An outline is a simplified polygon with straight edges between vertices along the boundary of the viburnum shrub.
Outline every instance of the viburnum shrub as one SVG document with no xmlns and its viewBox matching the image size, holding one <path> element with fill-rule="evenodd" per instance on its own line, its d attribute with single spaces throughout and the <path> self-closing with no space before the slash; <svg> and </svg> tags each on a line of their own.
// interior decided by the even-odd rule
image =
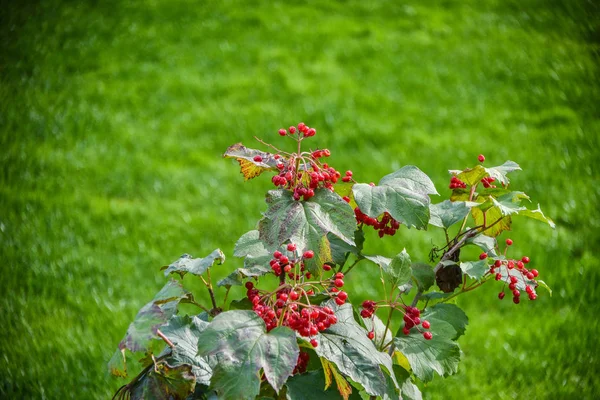
<svg viewBox="0 0 600 400">
<path fill-rule="evenodd" d="M 274 188 L 266 196 L 267 208 L 255 229 L 243 234 L 236 244 L 233 255 L 243 259 L 243 265 L 215 284 L 225 292 L 218 299 L 210 269 L 225 262 L 225 256 L 218 248 L 202 259 L 185 255 L 163 269 L 165 276 L 173 276 L 156 296 L 139 311 L 108 365 L 112 375 L 126 377 L 126 360 L 137 359 L 141 372 L 115 393 L 115 398 L 154 399 L 296 399 L 351 398 L 415 399 L 422 398 L 415 381 L 429 382 L 435 375 L 447 376 L 456 372 L 460 356 L 457 340 L 465 331 L 467 316 L 451 300 L 490 281 L 498 286 L 500 301 L 509 293 L 516 304 L 523 298 L 536 300 L 538 286 L 546 287 L 528 256 L 514 256 L 510 250 L 512 239 L 498 240 L 502 232 L 510 230 L 515 217 L 530 217 L 554 226 L 539 208 L 531 210 L 520 204 L 529 196 L 509 188 L 508 174 L 521 168 L 510 160 L 498 167 L 483 167 L 484 155 L 476 157 L 481 164 L 461 170 L 450 170 L 449 199 L 432 205 L 429 196 L 439 194 L 429 177 L 415 166 L 406 166 L 382 178 L 378 183 L 359 183 L 352 171 L 341 172 L 327 162 L 331 151 L 307 146 L 305 141 L 316 135 L 316 130 L 302 123 L 277 131 L 281 138 L 294 146 L 291 153 L 260 140 L 271 152 L 254 150 L 237 143 L 228 148 L 223 157 L 236 159 L 246 180 L 271 171 Z M 401 227 L 421 229 L 440 228 L 446 240 L 431 249 L 428 263 L 413 263 L 405 248 L 392 257 L 364 254 L 365 230 L 374 229 L 379 237 L 394 236 Z M 383 284 L 379 298 L 356 302 L 346 286 L 356 268 L 373 268 Z M 208 290 L 211 305 L 201 304 L 183 287 L 184 275 L 195 275 Z M 185 302 L 202 310 L 198 315 L 178 315 L 178 307 Z M 246 297 L 228 301 L 231 286 L 244 286 Z M 468 254 L 480 254 L 472 259 L 461 257 L 461 250 L 467 246 L 480 249 Z M 390 327 L 400 325 L 396 333 Z"/>
</svg>

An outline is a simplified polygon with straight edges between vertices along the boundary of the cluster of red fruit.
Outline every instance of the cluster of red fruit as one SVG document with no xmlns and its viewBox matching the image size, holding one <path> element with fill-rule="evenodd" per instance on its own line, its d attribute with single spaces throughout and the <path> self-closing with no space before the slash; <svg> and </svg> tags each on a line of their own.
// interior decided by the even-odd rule
<svg viewBox="0 0 600 400">
<path fill-rule="evenodd" d="M 293 243 L 289 243 L 286 248 L 289 253 L 290 251 L 290 258 L 279 251 L 275 251 L 272 258 L 269 263 L 274 273 L 279 276 L 283 273 L 287 273 L 289 278 L 296 280 L 300 279 L 301 275 L 296 273 L 296 271 L 292 271 L 297 265 L 300 269 L 300 273 L 304 273 L 305 269 L 303 259 L 310 259 L 314 257 L 314 253 L 311 249 L 304 252 L 300 259 L 296 255 L 297 246 Z M 311 277 L 310 271 L 305 273 L 306 279 Z"/>
<path fill-rule="evenodd" d="M 333 186 L 341 177 L 341 173 L 331 167 L 326 163 L 321 164 L 318 159 L 321 157 L 327 157 L 331 154 L 328 149 L 314 151 L 310 155 L 310 166 L 308 169 L 302 158 L 291 157 L 287 162 L 281 162 L 276 165 L 280 172 L 278 175 L 273 176 L 272 181 L 275 186 L 285 188 L 293 192 L 294 199 L 298 201 L 302 198 L 307 200 L 313 197 L 317 188 L 326 188 L 333 191 Z M 296 160 L 299 160 L 299 168 L 296 164 Z"/>
<path fill-rule="evenodd" d="M 481 181 L 485 189 L 486 188 L 496 188 L 496 186 L 491 184 L 496 180 L 494 177 L 488 176 L 490 177 L 483 177 Z"/>
<path fill-rule="evenodd" d="M 297 361 L 297 363 L 293 371 L 292 375 L 301 374 L 305 372 L 306 372 L 308 365 L 310 357 L 308 353 L 306 352 L 300 351 Z"/>
<path fill-rule="evenodd" d="M 372 218 L 365 214 L 357 207 L 353 210 L 358 224 L 362 223 L 373 228 L 378 231 L 378 234 L 381 239 L 385 234 L 393 236 L 399 228 L 400 223 L 391 216 L 388 212 L 384 212 L 380 219 Z M 345 197 L 344 200 L 348 199 L 349 202 L 349 198 Z"/>
<path fill-rule="evenodd" d="M 302 122 L 298 124 L 297 128 L 297 130 L 295 126 L 291 126 L 289 127 L 289 131 L 283 128 L 278 131 L 279 135 L 284 136 L 288 135 L 292 136 L 296 134 L 298 130 L 298 134 L 302 133 L 304 138 L 305 137 L 311 137 L 315 135 L 316 134 L 316 130 L 307 126 L 303 123 Z"/>
<path fill-rule="evenodd" d="M 508 283 L 508 287 L 512 294 L 514 303 L 517 305 L 520 301 L 521 292 L 518 288 L 519 276 L 523 282 L 528 282 L 525 285 L 525 290 L 530 300 L 534 300 L 538 297 L 535 292 L 535 287 L 537 287 L 536 277 L 538 277 L 539 273 L 535 268 L 530 270 L 524 266 L 530 262 L 530 257 L 524 256 L 519 260 L 512 259 L 508 260 L 496 260 L 494 264 L 491 267 L 489 273 L 495 275 L 495 280 L 499 281 L 503 279 L 503 273 L 495 271 L 498 269 L 504 268 L 506 272 L 505 284 Z M 504 288 L 503 291 L 499 293 L 498 297 L 501 301 L 505 297 Z M 506 243 L 508 246 L 512 245 L 513 241 L 507 238 Z"/>
<path fill-rule="evenodd" d="M 282 289 L 275 293 L 275 302 L 270 294 L 261 297 L 259 290 L 255 288 L 252 282 L 246 282 L 247 298 L 252 302 L 254 311 L 262 318 L 266 325 L 268 332 L 278 326 L 286 326 L 296 331 L 301 337 L 312 337 L 316 336 L 318 332 L 322 331 L 337 323 L 337 318 L 332 309 L 326 306 L 306 305 L 296 301 L 302 296 L 307 296 L 310 294 L 301 289 L 300 292 L 287 288 Z M 318 346 L 317 340 L 313 338 L 309 341 L 314 348 Z"/>
<path fill-rule="evenodd" d="M 460 188 L 466 188 L 466 184 L 458 178 L 456 176 L 452 176 L 450 182 L 449 188 L 451 189 Z"/>
<path fill-rule="evenodd" d="M 428 320 L 421 321 L 420 316 L 420 311 L 418 308 L 409 306 L 402 306 L 404 323 L 403 332 L 405 335 L 409 335 L 412 328 L 421 325 L 425 329 L 430 329 L 430 324 Z M 371 300 L 365 300 L 362 304 L 362 309 L 360 313 L 361 317 L 365 318 L 371 318 L 377 309 L 377 303 Z M 431 340 L 433 336 L 431 332 L 427 331 L 423 331 L 423 337 L 427 340 Z M 370 339 L 374 339 L 374 332 L 370 331 L 367 335 Z"/>
</svg>

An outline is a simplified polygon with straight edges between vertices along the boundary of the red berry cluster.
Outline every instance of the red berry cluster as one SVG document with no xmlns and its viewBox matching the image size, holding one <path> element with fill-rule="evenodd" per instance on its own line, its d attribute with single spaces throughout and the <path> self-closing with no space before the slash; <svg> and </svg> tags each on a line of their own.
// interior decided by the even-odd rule
<svg viewBox="0 0 600 400">
<path fill-rule="evenodd" d="M 403 306 L 401 310 L 404 315 L 404 323 L 403 332 L 405 335 L 409 335 L 412 328 L 420 325 L 425 329 L 429 329 L 431 325 L 428 321 L 421 321 L 420 316 L 420 311 L 417 307 Z M 362 304 L 362 309 L 360 313 L 361 317 L 366 318 L 371 318 L 377 309 L 377 303 L 371 300 L 365 300 Z M 432 333 L 428 331 L 423 331 L 423 337 L 427 340 L 432 340 Z M 370 331 L 367 335 L 370 339 L 374 339 L 374 332 Z M 417 329 L 421 332 L 421 329 Z"/>
<path fill-rule="evenodd" d="M 260 291 L 254 287 L 253 282 L 246 282 L 247 298 L 253 303 L 253 310 L 264 320 L 268 332 L 278 326 L 286 326 L 296 331 L 301 337 L 312 337 L 316 336 L 318 332 L 322 331 L 337 323 L 337 318 L 332 309 L 326 306 L 306 305 L 297 301 L 302 296 L 307 296 L 310 294 L 302 289 L 297 290 L 288 288 L 281 289 L 275 293 L 275 301 L 270 294 L 261 296 Z M 313 338 L 310 342 L 313 347 L 318 347 L 318 342 Z"/>
<path fill-rule="evenodd" d="M 490 177 L 483 177 L 481 181 L 484 187 L 487 188 L 496 188 L 496 186 L 491 184 L 496 180 L 494 177 L 488 176 Z"/>
<path fill-rule="evenodd" d="M 518 260 L 511 259 L 509 260 L 496 260 L 490 269 L 489 273 L 494 275 L 497 281 L 504 281 L 513 295 L 513 302 L 517 305 L 520 301 L 521 292 L 519 289 L 524 287 L 529 299 L 534 301 L 537 297 L 535 289 L 538 285 L 535 279 L 540 273 L 535 269 L 529 270 L 524 266 L 530 262 L 529 257 L 525 256 Z M 498 298 L 501 300 L 505 297 L 504 289 L 498 294 Z M 507 244 L 512 244 L 512 240 L 508 239 Z"/>
<path fill-rule="evenodd" d="M 295 126 L 291 126 L 289 127 L 289 131 L 283 128 L 278 131 L 279 135 L 284 136 L 288 135 L 291 136 L 295 135 L 298 131 L 298 135 L 302 134 L 304 138 L 305 137 L 311 137 L 315 135 L 316 134 L 316 130 L 307 126 L 302 122 L 298 124 L 297 128 L 297 130 Z"/>
<path fill-rule="evenodd" d="M 384 212 L 380 219 L 372 218 L 365 214 L 357 207 L 353 210 L 358 224 L 362 223 L 373 228 L 378 231 L 378 234 L 381 239 L 385 234 L 393 236 L 399 228 L 400 223 L 391 216 L 388 212 Z"/>
<path fill-rule="evenodd" d="M 449 188 L 451 189 L 460 188 L 466 188 L 466 184 L 458 178 L 456 176 L 452 176 L 450 182 Z"/>
<path fill-rule="evenodd" d="M 306 372 L 308 365 L 310 357 L 308 353 L 306 352 L 300 351 L 297 361 L 297 363 L 293 371 L 292 375 L 299 374 Z"/>
<path fill-rule="evenodd" d="M 403 332 L 406 336 L 410 334 L 410 330 L 414 327 L 418 327 L 420 325 L 425 329 L 429 329 L 431 325 L 428 320 L 421 321 L 420 316 L 420 310 L 415 307 L 405 306 L 404 308 L 405 312 L 403 317 L 404 323 Z M 423 337 L 427 340 L 431 340 L 433 336 L 430 331 L 423 331 Z"/>
</svg>

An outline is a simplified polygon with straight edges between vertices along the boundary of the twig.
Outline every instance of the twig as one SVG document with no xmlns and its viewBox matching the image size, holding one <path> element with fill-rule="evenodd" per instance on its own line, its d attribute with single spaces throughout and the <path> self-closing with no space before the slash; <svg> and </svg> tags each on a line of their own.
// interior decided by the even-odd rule
<svg viewBox="0 0 600 400">
<path fill-rule="evenodd" d="M 157 329 L 157 334 L 172 350 L 175 346 L 170 340 L 170 339 L 165 336 L 160 330 L 161 329 Z"/>
</svg>

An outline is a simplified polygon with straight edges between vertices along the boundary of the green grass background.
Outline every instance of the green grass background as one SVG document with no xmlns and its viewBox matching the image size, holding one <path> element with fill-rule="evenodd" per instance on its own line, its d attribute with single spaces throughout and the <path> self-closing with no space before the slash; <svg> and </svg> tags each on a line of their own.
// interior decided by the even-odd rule
<svg viewBox="0 0 600 400">
<path fill-rule="evenodd" d="M 331 148 L 330 163 L 340 170 L 352 169 L 358 181 L 375 181 L 403 165 L 414 164 L 431 176 L 442 195 L 448 196 L 448 170 L 474 165 L 481 152 L 492 166 L 511 158 L 524 168 L 512 176 L 513 187 L 529 194 L 558 225 L 554 232 L 541 222 L 517 220 L 512 233 L 514 256 L 527 254 L 555 294 L 517 305 L 496 298 L 499 287 L 492 283 L 458 301 L 470 317 L 469 329 L 460 341 L 464 354 L 457 376 L 438 378 L 423 388 L 425 399 L 593 398 L 600 393 L 598 323 L 600 274 L 598 201 L 600 194 L 598 176 L 600 16 L 594 1 L 499 0 L 495 1 L 154 1 L 9 2 L 0 11 L 0 328 L 0 398 L 109 398 L 122 382 L 108 377 L 105 365 L 135 314 L 165 282 L 158 268 L 187 252 L 200 257 L 219 247 L 230 257 L 225 265 L 214 268 L 218 278 L 242 263 L 231 256 L 235 239 L 254 227 L 264 208 L 264 192 L 271 187 L 266 176 L 244 184 L 235 163 L 220 156 L 235 141 L 255 146 L 254 134 L 280 144 L 277 129 L 302 121 L 318 129 L 312 145 Z M 405 247 L 414 260 L 425 260 L 438 235 L 402 229 L 397 236 L 369 244 L 369 250 L 391 256 Z M 349 282 L 356 300 L 377 295 L 377 270 L 364 266 Z"/>
</svg>

